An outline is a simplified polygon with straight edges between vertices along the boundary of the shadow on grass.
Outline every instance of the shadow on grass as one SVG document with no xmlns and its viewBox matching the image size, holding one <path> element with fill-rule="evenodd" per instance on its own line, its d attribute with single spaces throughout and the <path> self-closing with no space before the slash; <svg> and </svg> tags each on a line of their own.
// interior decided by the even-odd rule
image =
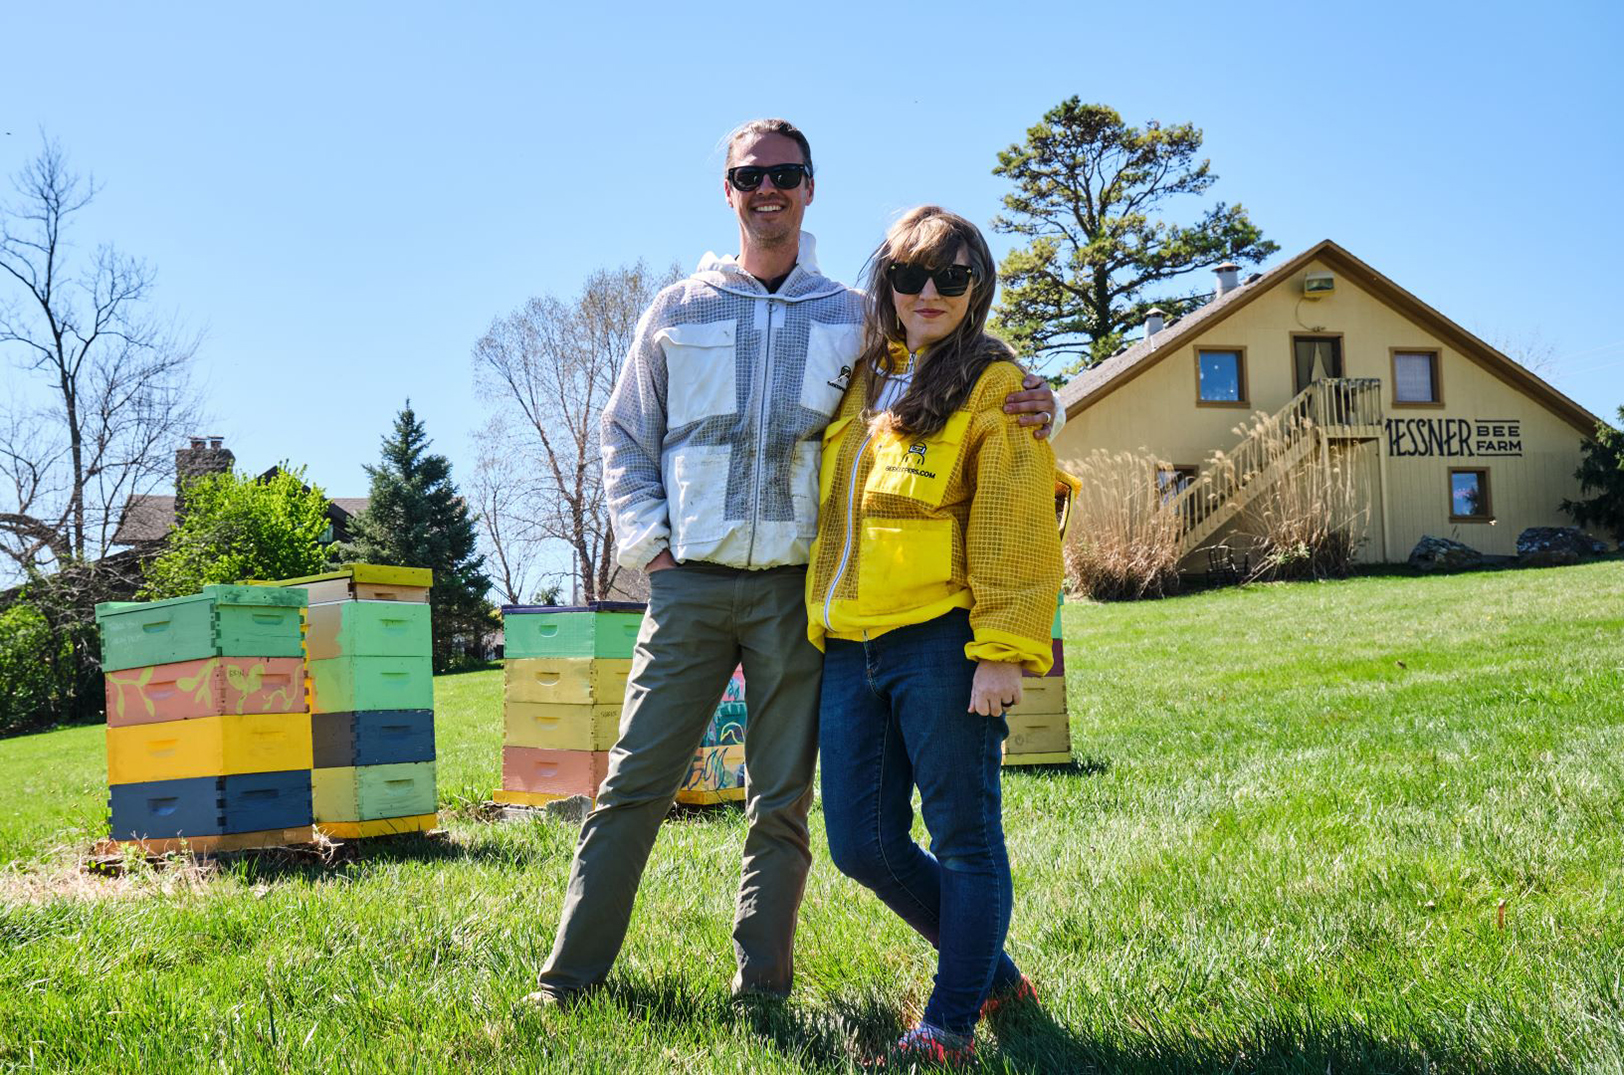
<svg viewBox="0 0 1624 1075">
<path fill-rule="evenodd" d="M 1070 777 L 1085 777 L 1102 775 L 1110 771 L 1111 763 L 1109 759 L 1086 756 L 1063 763 L 1015 766 L 1007 766 L 1002 770 L 1001 779 L 1007 781 L 1013 778 L 1025 777 L 1055 779 Z"/>
<path fill-rule="evenodd" d="M 986 1023 L 979 1030 L 977 1059 L 962 1070 L 1034 1073 L 1195 1073 L 1274 1072 L 1320 1075 L 1325 1072 L 1469 1072 L 1493 1075 L 1553 1075 L 1562 1069 L 1541 1057 L 1489 1055 L 1466 1046 L 1421 1038 L 1379 1037 L 1366 1028 L 1333 1021 L 1214 1027 L 1209 1034 L 1187 1026 L 1165 1026 L 1131 1018 L 1119 1036 L 1082 1034 L 1063 1025 L 1040 1007 L 1011 1012 L 990 1032 Z M 904 1018 L 895 1001 L 872 993 L 832 997 L 818 1007 L 766 998 L 729 1002 L 715 991 L 698 989 L 677 979 L 616 975 L 589 1003 L 621 1011 L 656 1030 L 668 1026 L 673 1037 L 685 1037 L 694 1025 L 734 1024 L 806 1070 L 849 1071 L 874 1064 L 905 1029 Z M 881 1070 L 910 1070 L 904 1065 Z"/>
<path fill-rule="evenodd" d="M 431 837 L 424 834 L 405 834 L 392 837 L 344 841 L 328 854 L 306 849 L 270 849 L 223 853 L 208 860 L 222 873 L 227 873 L 247 883 L 273 884 L 292 881 L 314 884 L 356 881 L 371 873 L 406 863 L 446 863 L 456 861 L 470 861 L 522 868 L 548 862 L 568 861 L 568 851 L 521 841 L 496 842 L 479 840 L 468 842 L 441 836 Z"/>
</svg>

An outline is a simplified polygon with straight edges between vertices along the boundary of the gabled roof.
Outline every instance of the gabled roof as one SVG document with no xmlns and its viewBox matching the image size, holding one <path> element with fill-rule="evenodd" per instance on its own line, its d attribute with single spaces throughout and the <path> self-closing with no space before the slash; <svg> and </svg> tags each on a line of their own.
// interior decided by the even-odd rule
<svg viewBox="0 0 1624 1075">
<path fill-rule="evenodd" d="M 1153 338 L 1142 339 L 1124 351 L 1079 374 L 1058 392 L 1069 419 L 1190 342 L 1197 334 L 1210 329 L 1318 259 L 1341 273 L 1348 281 L 1364 289 L 1500 379 L 1530 395 L 1588 436 L 1593 435 L 1599 419 L 1543 380 L 1416 297 L 1328 238 L 1264 273 L 1259 277 L 1173 322 Z"/>
</svg>

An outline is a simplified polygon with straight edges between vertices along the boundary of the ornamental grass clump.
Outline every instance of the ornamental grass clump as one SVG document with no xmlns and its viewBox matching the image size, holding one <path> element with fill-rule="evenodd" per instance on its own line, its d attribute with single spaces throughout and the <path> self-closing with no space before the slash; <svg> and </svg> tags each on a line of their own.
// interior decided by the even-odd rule
<svg viewBox="0 0 1624 1075">
<path fill-rule="evenodd" d="M 1074 591 L 1097 600 L 1129 600 L 1170 595 L 1179 591 L 1178 563 L 1181 528 L 1179 517 L 1166 507 L 1164 489 L 1170 467 L 1147 453 L 1095 451 L 1089 454 L 1074 471 L 1081 482 L 1065 552 L 1068 580 Z"/>
<path fill-rule="evenodd" d="M 1367 467 L 1362 466 L 1359 446 L 1321 442 L 1321 433 L 1310 419 L 1270 420 L 1260 416 L 1250 424 L 1243 423 L 1235 432 L 1252 439 L 1259 449 L 1258 470 L 1271 476 L 1245 504 L 1238 527 L 1252 537 L 1256 555 L 1251 580 L 1325 579 L 1351 575 L 1357 554 L 1366 539 L 1370 514 L 1370 490 Z M 1307 443 L 1306 454 L 1294 458 L 1294 447 Z"/>
</svg>

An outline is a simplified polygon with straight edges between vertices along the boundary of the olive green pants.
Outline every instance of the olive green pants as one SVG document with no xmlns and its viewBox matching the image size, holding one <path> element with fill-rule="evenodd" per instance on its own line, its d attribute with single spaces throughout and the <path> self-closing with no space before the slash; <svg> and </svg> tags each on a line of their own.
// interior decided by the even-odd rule
<svg viewBox="0 0 1624 1075">
<path fill-rule="evenodd" d="M 632 661 L 619 732 L 595 806 L 581 828 L 554 948 L 540 975 L 541 991 L 560 997 L 603 982 L 622 945 L 648 854 L 736 664 L 743 663 L 748 711 L 745 748 L 747 829 L 733 935 L 738 968 L 732 990 L 786 995 L 792 986 L 793 936 L 811 858 L 807 817 L 813 794 L 822 654 L 807 641 L 803 567 L 748 571 L 703 564 L 686 564 L 650 575 L 651 596 Z"/>
</svg>

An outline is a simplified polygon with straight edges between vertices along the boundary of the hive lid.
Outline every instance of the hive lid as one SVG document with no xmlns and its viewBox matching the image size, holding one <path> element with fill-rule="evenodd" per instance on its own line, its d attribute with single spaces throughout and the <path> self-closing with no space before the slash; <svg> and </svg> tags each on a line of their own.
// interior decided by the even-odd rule
<svg viewBox="0 0 1624 1075">
<path fill-rule="evenodd" d="M 641 613 L 645 611 L 646 605 L 640 602 L 619 602 L 607 601 L 568 606 L 536 605 L 506 605 L 501 607 L 501 611 L 504 616 L 516 614 L 542 614 L 588 612 L 616 612 Z"/>
<path fill-rule="evenodd" d="M 197 594 L 151 602 L 104 602 L 96 605 L 95 614 L 98 621 L 135 610 L 176 606 L 200 602 L 206 602 L 219 605 L 301 607 L 307 606 L 307 595 L 301 590 L 288 590 L 253 586 L 221 584 L 206 586 Z"/>
<path fill-rule="evenodd" d="M 280 580 L 245 580 L 243 585 L 262 587 L 295 587 L 315 582 L 349 578 L 356 582 L 386 585 L 432 587 L 433 575 L 432 569 L 385 565 L 355 563 L 345 565 L 330 572 L 303 577 Z"/>
</svg>

